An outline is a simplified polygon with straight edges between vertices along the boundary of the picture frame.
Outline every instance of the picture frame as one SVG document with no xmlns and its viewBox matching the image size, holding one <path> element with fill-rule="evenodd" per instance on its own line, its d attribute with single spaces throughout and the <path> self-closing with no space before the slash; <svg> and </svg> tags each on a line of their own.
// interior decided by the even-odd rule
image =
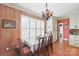
<svg viewBox="0 0 79 59">
<path fill-rule="evenodd" d="M 16 28 L 16 21 L 10 20 L 3 20 L 2 23 L 2 27 L 5 28 Z"/>
</svg>

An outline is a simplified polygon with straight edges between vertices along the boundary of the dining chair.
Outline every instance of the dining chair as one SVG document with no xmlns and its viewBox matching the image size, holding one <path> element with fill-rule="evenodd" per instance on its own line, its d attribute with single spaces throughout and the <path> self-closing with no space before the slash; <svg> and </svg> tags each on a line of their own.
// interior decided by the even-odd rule
<svg viewBox="0 0 79 59">
<path fill-rule="evenodd" d="M 45 37 L 41 37 L 37 40 L 39 41 L 37 50 L 34 49 L 34 55 L 40 56 L 43 55 L 41 56 L 45 55 L 45 50 L 46 42 L 46 38 Z"/>
<path fill-rule="evenodd" d="M 53 36 L 48 36 L 46 48 L 47 54 L 49 57 L 50 52 L 53 52 L 53 46 L 52 39 L 53 41 Z"/>
<path fill-rule="evenodd" d="M 18 39 L 18 42 L 14 48 L 14 50 L 16 54 L 16 56 L 32 56 L 32 52 L 29 46 L 27 45 L 25 44 L 27 43 L 22 43 L 21 39 Z"/>
<path fill-rule="evenodd" d="M 25 47 L 24 45 L 21 49 L 21 55 L 24 56 L 32 56 L 32 52 L 29 47 L 25 45 Z"/>
</svg>

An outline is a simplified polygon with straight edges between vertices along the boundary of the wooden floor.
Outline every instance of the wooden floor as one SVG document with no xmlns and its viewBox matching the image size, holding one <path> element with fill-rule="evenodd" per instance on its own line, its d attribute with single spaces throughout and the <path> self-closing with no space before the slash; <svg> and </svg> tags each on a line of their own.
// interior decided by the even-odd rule
<svg viewBox="0 0 79 59">
<path fill-rule="evenodd" d="M 68 43 L 68 41 L 64 41 L 62 42 L 58 41 L 54 43 L 53 46 L 53 53 L 50 52 L 50 56 L 79 56 L 79 48 L 77 47 L 70 46 Z"/>
<path fill-rule="evenodd" d="M 68 41 L 55 41 L 57 42 L 53 43 L 53 48 L 52 52 L 53 50 L 53 54 L 49 48 L 49 56 L 79 56 L 79 48 L 77 47 L 70 46 L 68 43 Z M 40 52 L 40 55 L 38 56 L 44 56 L 46 55 L 42 52 L 44 51 Z M 48 56 L 48 55 L 47 54 L 47 56 Z"/>
</svg>

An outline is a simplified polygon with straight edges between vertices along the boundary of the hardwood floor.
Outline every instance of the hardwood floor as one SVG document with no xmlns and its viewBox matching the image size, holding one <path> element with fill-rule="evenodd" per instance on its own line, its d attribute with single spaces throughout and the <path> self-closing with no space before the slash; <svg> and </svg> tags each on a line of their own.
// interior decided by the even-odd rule
<svg viewBox="0 0 79 59">
<path fill-rule="evenodd" d="M 74 47 L 67 44 L 69 43 L 67 41 L 63 41 L 63 42 L 58 41 L 54 43 L 53 46 L 53 53 L 50 52 L 50 56 L 79 56 L 79 48 L 78 47 Z"/>
<path fill-rule="evenodd" d="M 52 53 L 50 48 L 49 50 L 49 56 L 79 56 L 79 48 L 77 47 L 70 46 L 68 43 L 68 41 L 62 41 L 64 42 L 56 41 L 53 45 L 53 53 Z M 46 56 L 41 52 L 40 52 L 40 56 Z M 47 54 L 47 56 L 48 56 L 48 55 Z"/>
<path fill-rule="evenodd" d="M 52 49 L 53 53 L 52 54 L 50 47 L 49 50 L 49 56 L 79 56 L 79 48 L 77 47 L 70 46 L 68 43 L 68 41 L 62 41 L 64 42 L 56 41 L 57 42 L 53 43 L 53 51 Z M 41 51 L 39 56 L 44 56 L 48 56 L 48 54 L 46 55 L 44 55 L 46 54 L 42 52 L 44 51 Z M 36 54 L 35 56 L 37 56 Z M 47 53 L 47 52 L 46 51 L 46 53 Z M 27 56 L 27 55 L 26 54 L 26 56 Z"/>
</svg>

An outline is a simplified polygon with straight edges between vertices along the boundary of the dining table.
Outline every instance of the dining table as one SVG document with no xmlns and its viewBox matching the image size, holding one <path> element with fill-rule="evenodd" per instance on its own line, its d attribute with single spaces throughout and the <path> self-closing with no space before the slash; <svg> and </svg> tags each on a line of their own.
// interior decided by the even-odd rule
<svg viewBox="0 0 79 59">
<path fill-rule="evenodd" d="M 45 35 L 39 36 L 38 35 L 36 39 L 31 39 L 25 40 L 25 44 L 27 44 L 30 48 L 32 52 L 33 54 L 35 50 L 37 50 L 39 42 L 39 38 L 40 39 L 46 38 L 48 40 L 49 39 L 49 35 L 47 34 Z"/>
<path fill-rule="evenodd" d="M 25 44 L 27 44 L 30 48 L 33 53 L 34 53 L 35 50 L 37 50 L 39 42 L 39 39 L 48 38 L 47 36 L 40 36 L 35 39 L 29 40 L 31 39 L 25 40 Z"/>
</svg>

